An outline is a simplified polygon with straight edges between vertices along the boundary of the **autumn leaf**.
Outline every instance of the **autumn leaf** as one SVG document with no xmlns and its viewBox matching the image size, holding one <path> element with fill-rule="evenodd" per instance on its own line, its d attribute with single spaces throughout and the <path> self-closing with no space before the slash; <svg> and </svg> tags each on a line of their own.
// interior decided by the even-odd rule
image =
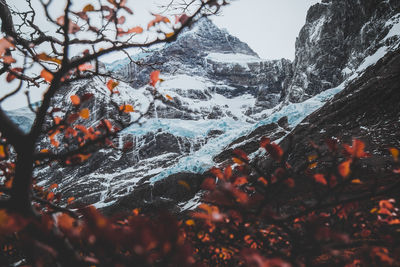
<svg viewBox="0 0 400 267">
<path fill-rule="evenodd" d="M 54 192 L 49 192 L 46 198 L 48 201 L 52 201 L 53 200 L 55 196 Z"/>
<path fill-rule="evenodd" d="M 49 187 L 49 190 L 52 190 L 58 188 L 58 184 L 55 183 L 53 184 Z"/>
<path fill-rule="evenodd" d="M 179 23 L 184 24 L 185 24 L 190 17 L 185 14 L 183 14 L 180 16 L 176 15 L 175 18 L 175 24 Z"/>
<path fill-rule="evenodd" d="M 158 70 L 154 71 L 152 71 L 150 75 L 150 86 L 151 84 L 154 88 L 155 86 L 160 79 L 159 77 L 160 73 L 160 71 Z"/>
<path fill-rule="evenodd" d="M 169 38 L 175 35 L 175 32 L 169 32 L 171 33 L 166 33 L 165 36 L 167 38 Z"/>
<path fill-rule="evenodd" d="M 44 69 L 41 72 L 40 76 L 46 81 L 46 82 L 51 83 L 53 79 L 53 74 Z"/>
<path fill-rule="evenodd" d="M 210 190 L 208 191 L 214 190 L 216 186 L 215 179 L 210 177 L 206 178 L 202 183 L 201 188 L 205 190 Z"/>
<path fill-rule="evenodd" d="M 16 60 L 11 56 L 5 56 L 0 58 L 4 59 L 3 60 L 4 65 L 5 64 L 9 64 L 16 63 Z"/>
<path fill-rule="evenodd" d="M 133 142 L 129 142 L 125 143 L 123 147 L 123 151 L 125 151 L 125 152 L 131 149 L 133 146 L 134 145 Z"/>
<path fill-rule="evenodd" d="M 93 66 L 90 64 L 83 64 L 78 66 L 79 71 L 85 71 L 93 69 Z"/>
<path fill-rule="evenodd" d="M 138 26 L 131 28 L 126 31 L 122 30 L 123 29 L 118 28 L 118 36 L 122 36 L 127 34 L 131 34 L 136 33 L 134 34 L 139 34 L 143 33 L 143 28 L 139 26 Z"/>
<path fill-rule="evenodd" d="M 86 108 L 81 110 L 80 110 L 79 114 L 81 118 L 86 119 L 88 119 L 90 115 L 90 112 L 88 108 Z"/>
<path fill-rule="evenodd" d="M 224 170 L 224 176 L 226 180 L 230 179 L 232 176 L 232 168 L 231 166 L 227 166 Z"/>
<path fill-rule="evenodd" d="M 154 18 L 155 16 L 154 20 L 150 21 L 148 24 L 148 29 L 150 29 L 150 28 L 155 26 L 157 24 L 162 22 L 166 23 L 170 23 L 170 21 L 167 17 L 156 14 L 153 14 Z"/>
<path fill-rule="evenodd" d="M 362 158 L 369 157 L 369 154 L 364 151 L 365 147 L 365 144 L 361 141 L 357 139 L 353 139 L 352 147 L 346 144 L 343 145 L 346 154 L 350 155 L 354 158 Z"/>
<path fill-rule="evenodd" d="M 62 62 L 61 59 L 56 58 L 48 56 L 46 53 L 42 53 L 38 55 L 37 58 L 43 61 L 47 61 L 52 62 L 59 64 L 63 63 Z"/>
<path fill-rule="evenodd" d="M 13 81 L 16 77 L 17 76 L 13 73 L 20 73 L 24 70 L 21 68 L 14 68 L 10 70 L 6 77 L 6 81 L 9 82 Z"/>
<path fill-rule="evenodd" d="M 72 113 L 74 114 L 69 115 L 67 119 L 67 123 L 70 124 L 71 124 L 77 120 L 80 116 L 80 115 L 76 113 Z"/>
<path fill-rule="evenodd" d="M 233 157 L 232 160 L 233 162 L 239 165 L 243 165 L 245 163 L 243 161 L 235 157 Z"/>
<path fill-rule="evenodd" d="M 122 111 L 126 113 L 134 112 L 134 109 L 132 105 L 126 104 L 128 105 L 122 105 L 119 107 L 120 111 Z"/>
<path fill-rule="evenodd" d="M 236 155 L 243 161 L 248 162 L 249 160 L 248 156 L 243 150 L 239 149 L 234 149 L 232 153 Z"/>
<path fill-rule="evenodd" d="M 93 5 L 89 4 L 85 6 L 82 10 L 84 12 L 90 12 L 95 11 L 95 9 Z"/>
<path fill-rule="evenodd" d="M 0 158 L 5 158 L 6 156 L 5 149 L 4 145 L 0 145 Z"/>
<path fill-rule="evenodd" d="M 343 162 L 338 166 L 338 170 L 340 175 L 345 178 L 346 177 L 350 174 L 350 166 L 352 162 L 351 158 L 350 160 L 348 160 L 344 162 Z"/>
<path fill-rule="evenodd" d="M 0 56 L 4 56 L 3 55 L 6 51 L 8 49 L 13 48 L 15 47 L 13 43 L 11 43 L 7 38 L 4 38 L 0 39 Z"/>
<path fill-rule="evenodd" d="M 164 96 L 168 99 L 168 100 L 173 101 L 173 98 L 169 95 L 168 94 Z"/>
<path fill-rule="evenodd" d="M 274 143 L 270 143 L 270 144 L 265 145 L 265 147 L 264 147 L 269 154 L 270 154 L 273 159 L 277 161 L 281 161 L 281 159 L 283 155 L 283 151 L 280 146 Z"/>
<path fill-rule="evenodd" d="M 186 220 L 185 223 L 186 225 L 191 226 L 195 225 L 195 224 L 194 220 L 190 219 L 188 220 Z"/>
<path fill-rule="evenodd" d="M 263 137 L 260 142 L 260 147 L 261 147 L 265 148 L 267 145 L 271 143 L 271 142 L 270 138 L 264 137 Z"/>
<path fill-rule="evenodd" d="M 351 183 L 356 184 L 362 184 L 362 181 L 359 179 L 353 179 L 351 182 Z"/>
<path fill-rule="evenodd" d="M 68 205 L 72 203 L 73 203 L 73 202 L 75 199 L 75 197 L 69 197 L 67 200 Z"/>
<path fill-rule="evenodd" d="M 109 80 L 107 83 L 107 87 L 111 92 L 112 94 L 114 89 L 114 88 L 119 85 L 119 82 L 113 80 Z"/>
<path fill-rule="evenodd" d="M 79 96 L 75 95 L 71 95 L 70 97 L 72 104 L 76 106 L 80 105 L 80 100 Z"/>
<path fill-rule="evenodd" d="M 315 181 L 324 185 L 327 185 L 327 182 L 323 174 L 316 174 L 315 173 L 314 178 Z"/>
<path fill-rule="evenodd" d="M 81 102 L 84 102 L 90 100 L 94 95 L 95 94 L 89 93 L 85 93 L 81 98 Z"/>
<path fill-rule="evenodd" d="M 399 154 L 399 150 L 395 148 L 389 148 L 389 150 L 395 162 L 399 161 L 398 160 Z"/>
<path fill-rule="evenodd" d="M 248 181 L 247 177 L 241 176 L 243 177 L 240 177 L 236 178 L 233 184 L 233 185 L 238 186 L 240 186 L 248 183 Z"/>
</svg>

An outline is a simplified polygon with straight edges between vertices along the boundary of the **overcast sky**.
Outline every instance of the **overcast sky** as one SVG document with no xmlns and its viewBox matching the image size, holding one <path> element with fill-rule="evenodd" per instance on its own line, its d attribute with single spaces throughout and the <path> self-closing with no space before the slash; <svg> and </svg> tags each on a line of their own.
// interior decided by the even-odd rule
<svg viewBox="0 0 400 267">
<path fill-rule="evenodd" d="M 245 42 L 263 58 L 270 59 L 288 58 L 294 60 L 294 55 L 295 41 L 300 29 L 304 24 L 307 11 L 311 5 L 320 1 L 318 0 L 233 0 L 232 4 L 224 7 L 221 16 L 211 18 L 219 27 L 226 28 L 229 32 Z M 172 0 L 128 0 L 128 4 L 135 13 L 127 23 L 133 26 L 140 25 L 145 28 L 147 24 L 153 17 L 150 12 L 158 13 L 160 5 L 168 3 Z M 13 97 L 2 103 L 2 107 L 8 109 L 18 108 L 26 105 L 26 98 L 23 92 Z M 51 7 L 51 15 L 55 19 L 63 14 L 63 10 L 65 6 L 65 1 L 61 0 L 53 0 L 53 4 Z M 26 0 L 7 0 L 8 4 L 21 11 L 26 10 Z M 72 0 L 72 10 L 81 10 L 84 5 L 94 2 L 92 0 Z M 32 101 L 40 100 L 43 92 L 46 88 L 36 88 L 30 91 Z M 43 15 L 37 14 L 37 24 L 45 31 L 50 31 L 48 24 Z M 125 56 L 123 53 L 106 56 L 100 59 L 106 62 L 111 62 Z M 38 0 L 32 0 L 33 5 L 36 10 L 42 10 Z M 5 81 L 5 74 L 0 79 L 3 85 L 8 85 Z M 6 93 L 12 88 L 3 88 L 1 95 Z M 76 50 L 80 52 L 81 48 Z"/>
<path fill-rule="evenodd" d="M 238 0 L 223 9 L 223 15 L 219 17 L 215 17 L 213 20 L 218 26 L 226 28 L 231 33 L 250 45 L 262 58 L 273 59 L 283 58 L 294 59 L 295 43 L 296 38 L 302 26 L 304 25 L 307 11 L 310 6 L 321 1 L 315 0 Z"/>
</svg>

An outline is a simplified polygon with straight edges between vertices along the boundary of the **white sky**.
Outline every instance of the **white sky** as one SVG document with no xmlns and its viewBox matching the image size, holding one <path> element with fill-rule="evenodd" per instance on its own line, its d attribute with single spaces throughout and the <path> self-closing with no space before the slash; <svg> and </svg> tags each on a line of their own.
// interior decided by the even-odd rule
<svg viewBox="0 0 400 267">
<path fill-rule="evenodd" d="M 287 58 L 293 60 L 294 58 L 295 41 L 300 29 L 304 25 L 307 9 L 320 0 L 234 0 L 231 5 L 223 7 L 221 16 L 211 18 L 219 27 L 225 28 L 232 34 L 245 42 L 263 58 L 272 59 Z M 128 5 L 133 10 L 135 14 L 127 23 L 130 27 L 140 25 L 145 29 L 147 24 L 152 18 L 151 11 L 157 13 L 157 6 L 171 2 L 169 0 L 128 0 Z M 6 109 L 15 109 L 26 105 L 26 98 L 23 92 L 2 103 L 2 107 Z M 55 19 L 63 14 L 66 0 L 53 0 L 53 4 L 51 7 L 53 18 Z M 72 10 L 81 10 L 87 3 L 97 3 L 97 1 L 91 0 L 73 0 Z M 24 10 L 26 6 L 25 0 L 7 0 L 9 5 L 20 10 Z M 45 88 L 38 88 L 30 93 L 33 102 L 41 99 L 42 93 Z M 51 31 L 43 15 L 37 15 L 37 23 L 45 30 Z M 113 54 L 102 58 L 102 61 L 111 62 L 126 55 L 122 53 L 118 55 Z M 40 9 L 39 0 L 32 0 L 34 8 Z M 6 86 L 5 79 L 5 74 L 0 77 L 0 83 Z M 77 52 L 82 50 L 77 48 Z M 4 94 L 0 92 L 0 96 Z"/>
</svg>

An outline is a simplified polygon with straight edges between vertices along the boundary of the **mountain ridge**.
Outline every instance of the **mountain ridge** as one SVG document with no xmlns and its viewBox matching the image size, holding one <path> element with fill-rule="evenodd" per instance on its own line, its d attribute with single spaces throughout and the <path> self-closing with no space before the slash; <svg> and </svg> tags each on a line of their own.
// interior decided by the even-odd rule
<svg viewBox="0 0 400 267">
<path fill-rule="evenodd" d="M 245 44 L 214 26 L 211 21 L 204 19 L 194 29 L 185 31 L 174 43 L 168 44 L 158 50 L 137 57 L 141 64 L 131 63 L 126 65 L 114 63 L 111 67 L 122 80 L 118 88 L 120 95 L 109 97 L 109 92 L 101 78 L 94 78 L 89 82 L 75 83 L 60 90 L 53 103 L 62 107 L 64 113 L 72 106 L 68 100 L 71 94 L 95 93 L 95 97 L 85 105 L 92 110 L 92 120 L 79 122 L 89 126 L 94 124 L 97 118 L 106 117 L 115 124 L 120 119 L 127 121 L 136 119 L 139 114 L 126 115 L 121 119 L 111 106 L 111 102 L 133 104 L 138 112 L 146 113 L 146 120 L 141 121 L 142 126 L 131 126 L 113 141 L 120 149 L 127 142 L 134 144 L 127 152 L 102 150 L 94 154 L 88 161 L 78 168 L 56 166 L 46 167 L 36 172 L 40 185 L 60 184 L 59 189 L 65 199 L 73 195 L 82 204 L 94 204 L 100 208 L 114 208 L 121 203 L 120 199 L 131 199 L 134 205 L 149 205 L 153 198 L 146 197 L 141 201 L 139 196 L 153 196 L 153 190 L 157 190 L 158 204 L 170 201 L 173 208 L 177 201 L 185 203 L 198 191 L 200 175 L 188 173 L 205 173 L 212 165 L 225 164 L 233 148 L 240 147 L 253 156 L 257 155 L 258 139 L 267 134 L 277 141 L 284 139 L 298 123 L 327 102 L 349 82 L 357 80 L 368 66 L 372 66 L 389 51 L 398 47 L 400 31 L 396 31 L 400 19 L 396 8 L 384 16 L 387 20 L 377 49 L 365 54 L 353 69 L 330 84 L 328 88 L 322 86 L 318 90 L 304 86 L 297 100 L 289 96 L 296 94 L 297 77 L 303 82 L 309 78 L 306 66 L 312 65 L 309 61 L 300 59 L 301 55 L 316 51 L 315 57 L 308 57 L 316 64 L 332 52 L 322 50 L 323 43 L 319 38 L 325 34 L 334 43 L 335 35 L 321 27 L 321 35 L 315 35 L 315 30 L 302 30 L 299 39 L 318 38 L 303 47 L 299 41 L 295 61 L 261 59 Z M 154 68 L 160 69 L 165 81 L 157 89 L 159 93 L 171 96 L 173 100 L 166 104 L 162 101 L 153 99 L 149 91 L 148 80 L 149 74 Z M 326 13 L 341 11 L 330 1 L 324 1 L 310 8 L 305 29 Z M 178 182 L 183 176 L 190 178 L 186 181 L 194 186 L 186 195 Z M 165 198 L 174 198 L 173 193 L 163 196 L 160 188 L 175 187 L 178 197 L 171 201 Z M 383 22 L 372 16 L 371 23 L 381 27 Z M 338 61 L 335 70 L 343 67 L 343 61 Z M 39 145 L 39 149 L 49 145 L 45 141 Z M 323 65 L 319 70 L 325 72 L 327 67 Z M 334 6 L 331 12 L 326 8 Z M 333 71 L 327 77 L 335 76 Z M 129 201 L 123 205 L 129 208 Z"/>
</svg>

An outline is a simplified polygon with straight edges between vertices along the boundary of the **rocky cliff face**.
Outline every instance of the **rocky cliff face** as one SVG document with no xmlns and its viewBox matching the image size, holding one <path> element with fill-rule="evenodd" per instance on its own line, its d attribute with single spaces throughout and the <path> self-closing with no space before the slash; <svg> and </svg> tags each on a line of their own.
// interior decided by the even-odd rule
<svg viewBox="0 0 400 267">
<path fill-rule="evenodd" d="M 128 210 L 137 206 L 178 208 L 175 204 L 184 209 L 194 206 L 197 201 L 189 201 L 198 191 L 203 173 L 215 165 L 228 163 L 233 149 L 241 148 L 253 158 L 259 154 L 258 140 L 263 136 L 269 136 L 278 142 L 308 115 L 322 106 L 351 82 L 356 82 L 368 66 L 372 66 L 389 51 L 396 49 L 400 42 L 400 25 L 399 4 L 395 1 L 325 1 L 311 8 L 296 44 L 296 58 L 294 63 L 284 59 L 268 61 L 261 59 L 244 43 L 215 26 L 210 20 L 204 19 L 191 29 L 187 30 L 174 42 L 150 51 L 138 53 L 127 59 L 105 66 L 124 81 L 118 87 L 119 94 L 110 95 L 105 80 L 98 78 L 77 82 L 60 90 L 54 103 L 62 109 L 60 117 L 71 108 L 69 96 L 75 94 L 93 93 L 95 97 L 83 105 L 92 111 L 90 119 L 77 121 L 89 127 L 95 125 L 101 117 L 109 118 L 114 123 L 135 121 L 141 112 L 148 114 L 140 122 L 124 130 L 113 142 L 120 149 L 99 151 L 80 167 L 49 166 L 37 171 L 36 175 L 42 185 L 59 184 L 59 189 L 65 198 L 74 195 L 79 202 L 113 210 Z M 149 75 L 153 69 L 160 69 L 164 80 L 156 89 L 159 94 L 172 96 L 172 100 L 155 100 L 148 85 Z M 114 104 L 132 104 L 137 112 L 122 116 L 112 108 Z M 120 151 L 125 142 L 132 142 L 133 147 L 126 151 Z M 349 96 L 345 96 L 340 102 L 344 107 Z M 329 111 L 333 114 L 340 108 L 339 104 Z M 23 120 L 20 113 L 13 111 L 19 121 Z M 182 181 L 190 185 L 190 191 L 182 185 Z M 45 140 L 38 149 L 47 145 Z M 369 94 L 373 91 L 364 91 Z"/>
<path fill-rule="evenodd" d="M 365 0 L 361 1 L 347 0 L 340 1 L 332 0 L 323 0 L 322 2 L 312 6 L 308 12 L 305 25 L 301 30 L 296 42 L 296 54 L 293 66 L 293 75 L 290 79 L 289 86 L 283 91 L 282 99 L 292 102 L 301 102 L 327 89 L 335 87 L 357 71 L 367 57 L 377 53 L 384 55 L 386 51 L 396 48 L 398 44 L 400 2 L 396 0 Z"/>
</svg>

